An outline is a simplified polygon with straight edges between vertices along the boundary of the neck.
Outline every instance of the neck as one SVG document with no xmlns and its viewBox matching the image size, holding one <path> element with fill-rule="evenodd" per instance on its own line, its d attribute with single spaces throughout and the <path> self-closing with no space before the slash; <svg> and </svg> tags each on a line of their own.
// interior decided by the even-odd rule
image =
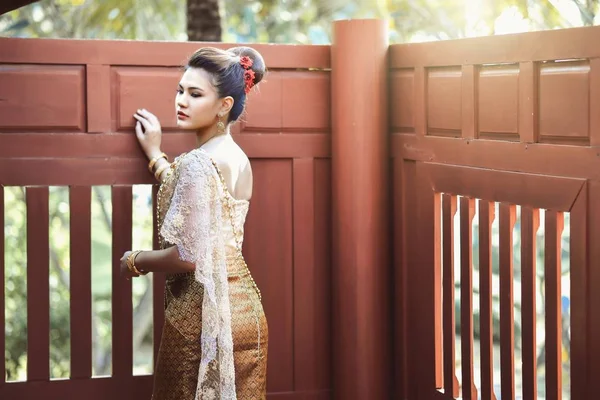
<svg viewBox="0 0 600 400">
<path fill-rule="evenodd" d="M 219 134 L 217 129 L 215 124 L 215 126 L 209 128 L 205 130 L 201 130 L 196 133 L 196 146 L 197 148 L 201 147 L 209 141 L 214 138 L 218 136 L 225 136 L 230 134 L 229 127 L 228 125 L 223 133 Z"/>
</svg>

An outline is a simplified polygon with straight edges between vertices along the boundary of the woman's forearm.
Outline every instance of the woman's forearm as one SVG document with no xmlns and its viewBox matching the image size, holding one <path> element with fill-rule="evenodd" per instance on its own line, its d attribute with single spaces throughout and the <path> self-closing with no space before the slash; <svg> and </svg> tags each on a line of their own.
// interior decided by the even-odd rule
<svg viewBox="0 0 600 400">
<path fill-rule="evenodd" d="M 181 273 L 191 272 L 195 270 L 195 264 L 180 260 L 178 251 L 176 246 L 172 246 L 165 249 L 160 250 L 144 251 L 138 254 L 135 260 L 135 265 L 138 270 L 146 272 Z"/>
</svg>

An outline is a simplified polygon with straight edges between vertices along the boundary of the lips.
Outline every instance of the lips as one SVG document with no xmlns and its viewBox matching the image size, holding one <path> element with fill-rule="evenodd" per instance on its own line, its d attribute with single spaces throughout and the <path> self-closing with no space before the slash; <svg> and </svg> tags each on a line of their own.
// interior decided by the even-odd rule
<svg viewBox="0 0 600 400">
<path fill-rule="evenodd" d="M 177 117 L 180 119 L 188 118 L 190 117 L 186 114 L 180 111 L 177 112 Z"/>
</svg>

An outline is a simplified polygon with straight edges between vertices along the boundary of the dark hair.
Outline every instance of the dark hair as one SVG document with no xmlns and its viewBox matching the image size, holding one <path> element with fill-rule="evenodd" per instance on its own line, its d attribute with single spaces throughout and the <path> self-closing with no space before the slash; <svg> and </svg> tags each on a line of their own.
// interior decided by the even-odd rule
<svg viewBox="0 0 600 400">
<path fill-rule="evenodd" d="M 196 51 L 189 59 L 185 67 L 186 71 L 189 68 L 198 68 L 203 69 L 213 76 L 212 84 L 216 88 L 219 98 L 230 96 L 234 99 L 234 103 L 229 115 L 228 122 L 236 121 L 240 116 L 244 110 L 246 98 L 245 88 L 244 73 L 245 69 L 240 62 L 241 57 L 246 56 L 250 58 L 253 63 L 251 68 L 255 74 L 253 85 L 256 85 L 262 80 L 266 70 L 264 61 L 261 55 L 255 49 L 248 47 L 236 47 L 226 50 L 210 47 L 203 47 Z"/>
</svg>

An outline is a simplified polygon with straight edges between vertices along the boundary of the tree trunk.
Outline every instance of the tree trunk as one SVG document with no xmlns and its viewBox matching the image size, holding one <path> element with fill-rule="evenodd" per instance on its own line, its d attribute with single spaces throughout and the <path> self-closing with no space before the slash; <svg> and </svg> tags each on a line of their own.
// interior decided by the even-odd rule
<svg viewBox="0 0 600 400">
<path fill-rule="evenodd" d="M 187 0 L 187 32 L 189 41 L 203 41 L 220 42 L 222 33 L 221 24 L 221 20 L 219 10 L 219 0 Z"/>
</svg>

